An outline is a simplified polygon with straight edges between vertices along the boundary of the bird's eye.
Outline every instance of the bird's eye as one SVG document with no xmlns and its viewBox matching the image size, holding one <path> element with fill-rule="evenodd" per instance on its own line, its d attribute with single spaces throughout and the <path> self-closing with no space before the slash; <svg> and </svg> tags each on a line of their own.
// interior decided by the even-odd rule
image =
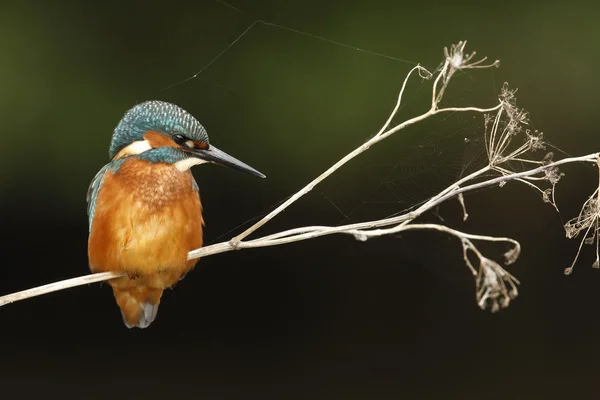
<svg viewBox="0 0 600 400">
<path fill-rule="evenodd" d="M 179 145 L 182 145 L 188 140 L 184 135 L 180 134 L 174 134 L 172 137 L 175 143 Z"/>
</svg>

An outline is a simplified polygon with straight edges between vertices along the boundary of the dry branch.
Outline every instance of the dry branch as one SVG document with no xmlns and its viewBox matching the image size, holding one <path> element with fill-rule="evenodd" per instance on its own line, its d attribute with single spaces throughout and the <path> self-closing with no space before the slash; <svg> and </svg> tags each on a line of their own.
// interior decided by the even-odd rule
<svg viewBox="0 0 600 400">
<path fill-rule="evenodd" d="M 510 243 L 512 247 L 505 255 L 504 263 L 508 265 L 516 261 L 520 253 L 520 243 L 511 238 L 469 234 L 438 224 L 415 224 L 414 220 L 449 199 L 456 198 L 460 201 L 465 220 L 467 216 L 463 194 L 480 188 L 506 184 L 510 181 L 518 181 L 536 189 L 541 195 L 543 200 L 550 203 L 558 210 L 554 197 L 556 184 L 562 176 L 557 167 L 566 163 L 589 162 L 597 163 L 600 169 L 599 153 L 553 161 L 551 152 L 540 159 L 533 158 L 533 153 L 545 149 L 542 133 L 527 129 L 528 119 L 527 113 L 516 105 L 515 92 L 505 84 L 499 96 L 498 104 L 488 108 L 466 107 L 452 107 L 440 108 L 440 103 L 452 77 L 457 71 L 475 68 L 498 67 L 498 61 L 488 65 L 483 64 L 485 58 L 472 62 L 475 53 L 468 54 L 464 52 L 466 42 L 461 42 L 444 50 L 445 58 L 439 68 L 432 72 L 419 65 L 411 69 L 404 80 L 394 109 L 380 130 L 370 139 L 348 154 L 255 224 L 230 240 L 191 251 L 188 255 L 188 260 L 234 250 L 280 245 L 332 234 L 349 234 L 362 241 L 375 237 L 411 230 L 437 230 L 459 238 L 462 245 L 464 262 L 475 278 L 477 304 L 482 308 L 489 308 L 493 312 L 507 306 L 517 295 L 518 280 L 510 274 L 497 262 L 484 256 L 473 243 L 482 241 Z M 485 114 L 485 144 L 488 161 L 487 165 L 453 183 L 411 212 L 388 218 L 333 227 L 327 226 L 311 226 L 296 228 L 249 240 L 248 237 L 335 172 L 347 162 L 398 131 L 438 114 L 448 112 L 475 112 Z M 431 106 L 426 112 L 390 128 L 390 124 L 399 110 L 407 83 L 416 72 L 423 79 L 434 79 L 431 96 Z M 568 222 L 565 227 L 568 237 L 576 237 L 581 230 L 585 232 L 577 257 L 583 244 L 595 242 L 598 248 L 600 211 L 600 190 L 597 189 L 583 206 L 581 215 Z M 59 282 L 0 297 L 0 306 L 16 301 L 80 285 L 111 279 L 123 275 L 116 273 L 104 273 L 88 275 Z M 512 171 L 510 161 L 519 161 L 536 167 L 521 171 Z M 469 252 L 480 262 L 475 266 L 468 257 Z M 496 177 L 484 177 L 490 173 L 495 173 Z M 598 250 L 595 266 L 599 265 Z M 572 266 L 565 271 L 572 271 Z"/>
</svg>

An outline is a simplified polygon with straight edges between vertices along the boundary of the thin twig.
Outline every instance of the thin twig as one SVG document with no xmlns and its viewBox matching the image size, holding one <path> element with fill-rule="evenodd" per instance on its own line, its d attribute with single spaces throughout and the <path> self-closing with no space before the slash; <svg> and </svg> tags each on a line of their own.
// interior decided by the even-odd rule
<svg viewBox="0 0 600 400">
<path fill-rule="evenodd" d="M 470 240 L 476 240 L 509 242 L 514 245 L 514 252 L 505 254 L 508 264 L 517 259 L 520 246 L 516 240 L 508 238 L 468 234 L 439 224 L 413 224 L 415 219 L 438 206 L 445 201 L 470 191 L 501 184 L 513 180 L 525 182 L 524 179 L 541 174 L 551 174 L 557 166 L 569 163 L 586 162 L 598 162 L 600 152 L 578 157 L 572 157 L 543 164 L 532 169 L 519 172 L 512 172 L 498 165 L 520 155 L 531 147 L 531 141 L 506 156 L 502 154 L 510 143 L 506 129 L 497 137 L 500 118 L 505 114 L 512 116 L 510 112 L 504 112 L 504 108 L 516 110 L 507 97 L 502 97 L 498 105 L 489 108 L 467 107 L 457 107 L 437 108 L 455 70 L 481 67 L 482 60 L 468 64 L 475 54 L 463 54 L 466 42 L 461 42 L 451 48 L 450 53 L 446 50 L 446 58 L 433 83 L 430 108 L 422 114 L 407 120 L 391 128 L 389 126 L 399 109 L 408 80 L 416 70 L 422 78 L 431 78 L 432 74 L 424 68 L 418 65 L 410 70 L 403 82 L 395 107 L 379 132 L 363 144 L 345 156 L 266 216 L 246 230 L 229 241 L 208 246 L 188 252 L 188 260 L 245 248 L 254 248 L 280 245 L 333 234 L 349 234 L 360 240 L 410 230 L 432 229 L 452 234 L 462 240 L 465 262 L 476 276 L 478 304 L 484 309 L 487 301 L 492 301 L 492 311 L 508 305 L 510 298 L 515 298 L 518 281 L 495 262 L 486 258 L 476 249 Z M 484 113 L 497 112 L 490 132 L 485 137 L 489 164 L 453 183 L 413 211 L 392 217 L 334 227 L 328 226 L 310 226 L 296 228 L 244 241 L 249 236 L 336 171 L 343 165 L 376 144 L 402 129 L 443 112 L 471 112 Z M 0 297 L 0 306 L 28 298 L 81 285 L 112 279 L 124 275 L 110 272 L 83 276 L 54 283 Z M 479 273 L 466 257 L 467 250 L 473 252 L 480 260 Z M 502 176 L 468 184 L 489 171 L 495 171 Z M 508 96 L 515 92 L 503 91 L 503 95 Z M 463 212 L 467 216 L 463 201 Z"/>
<path fill-rule="evenodd" d="M 10 303 L 45 294 L 78 286 L 104 281 L 123 276 L 126 274 L 110 272 L 105 272 L 103 273 L 98 273 L 65 280 L 13 293 L 9 295 L 0 297 L 0 307 Z"/>
</svg>

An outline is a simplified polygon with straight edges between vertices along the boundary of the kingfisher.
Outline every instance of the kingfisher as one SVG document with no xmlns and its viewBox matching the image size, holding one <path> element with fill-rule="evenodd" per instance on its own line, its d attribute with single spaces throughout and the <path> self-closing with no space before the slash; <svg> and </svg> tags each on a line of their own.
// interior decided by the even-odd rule
<svg viewBox="0 0 600 400">
<path fill-rule="evenodd" d="M 108 281 L 121 312 L 124 323 L 129 328 L 146 328 L 155 320 L 163 290 L 172 287 L 193 269 L 198 260 L 187 260 L 188 251 L 202 247 L 204 223 L 198 185 L 189 169 L 195 165 L 210 163 L 226 166 L 263 178 L 263 174 L 210 144 L 206 130 L 191 114 L 174 104 L 161 101 L 148 101 L 136 105 L 127 111 L 114 130 L 109 149 L 109 161 L 93 178 L 87 193 L 87 210 L 89 218 L 88 257 L 92 273 L 117 272 L 125 275 Z"/>
</svg>

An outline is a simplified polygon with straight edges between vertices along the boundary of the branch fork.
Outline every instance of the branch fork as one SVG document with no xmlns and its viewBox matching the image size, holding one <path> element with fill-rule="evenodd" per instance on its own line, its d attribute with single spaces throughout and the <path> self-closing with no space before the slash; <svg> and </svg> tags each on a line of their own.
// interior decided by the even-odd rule
<svg viewBox="0 0 600 400">
<path fill-rule="evenodd" d="M 519 281 L 496 261 L 483 255 L 474 244 L 479 241 L 508 243 L 512 248 L 504 254 L 504 265 L 511 265 L 518 259 L 521 247 L 518 241 L 511 238 L 469 234 L 440 224 L 419 224 L 413 222 L 425 213 L 435 209 L 448 199 L 457 198 L 462 208 L 464 221 L 468 216 L 463 196 L 466 192 L 514 181 L 524 183 L 538 192 L 544 202 L 550 203 L 558 210 L 554 195 L 556 185 L 563 175 L 557 170 L 560 164 L 594 162 L 600 167 L 600 152 L 554 161 L 551 151 L 540 159 L 534 153 L 545 149 L 542 133 L 528 130 L 528 114 L 516 105 L 515 90 L 504 84 L 496 105 L 487 108 L 469 107 L 439 107 L 453 75 L 460 70 L 499 67 L 499 60 L 485 65 L 486 57 L 473 61 L 476 53 L 465 53 L 466 40 L 444 49 L 445 59 L 433 73 L 418 64 L 412 68 L 404 79 L 393 111 L 376 134 L 337 162 L 259 221 L 232 239 L 191 251 L 188 255 L 189 260 L 234 250 L 280 245 L 332 234 L 347 234 L 362 242 L 372 238 L 412 230 L 433 230 L 454 236 L 461 242 L 464 263 L 474 276 L 477 306 L 494 312 L 506 307 L 517 297 Z M 473 112 L 485 115 L 485 147 L 488 160 L 487 165 L 455 182 L 412 211 L 387 218 L 338 226 L 308 226 L 296 228 L 252 239 L 247 238 L 355 157 L 397 132 L 437 114 L 447 112 Z M 596 244 L 596 260 L 592 266 L 600 268 L 600 258 L 598 247 L 600 236 L 600 172 L 598 188 L 583 205 L 580 215 L 564 224 L 567 237 L 573 238 L 585 231 L 573 264 L 564 271 L 571 274 L 584 243 Z M 430 108 L 422 114 L 390 127 L 400 107 L 407 83 L 415 73 L 422 79 L 433 79 Z M 77 286 L 122 277 L 120 273 L 99 273 L 66 280 L 0 297 L 0 306 L 20 300 Z M 518 171 L 511 167 L 514 160 L 532 168 Z M 474 256 L 477 262 L 473 263 L 469 256 Z M 495 174 L 491 179 L 489 173 Z"/>
</svg>

